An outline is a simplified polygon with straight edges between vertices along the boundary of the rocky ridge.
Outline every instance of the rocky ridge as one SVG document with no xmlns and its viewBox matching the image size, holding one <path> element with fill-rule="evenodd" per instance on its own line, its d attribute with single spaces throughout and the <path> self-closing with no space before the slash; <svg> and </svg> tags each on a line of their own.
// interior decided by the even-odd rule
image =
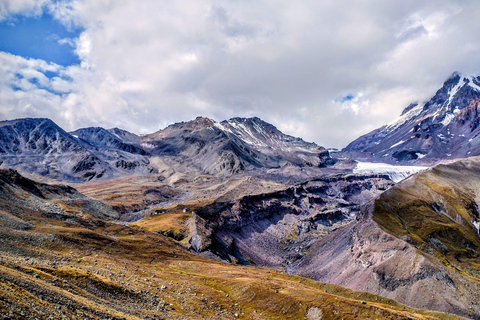
<svg viewBox="0 0 480 320">
<path fill-rule="evenodd" d="M 332 165 L 336 162 L 331 158 L 327 150 L 312 143 L 308 143 L 299 138 L 295 138 L 284 134 L 273 126 L 257 118 L 235 118 L 217 123 L 210 119 L 199 117 L 194 120 L 183 123 L 177 123 L 155 133 L 142 137 L 141 144 L 152 156 L 159 156 L 167 159 L 177 170 L 184 171 L 192 167 L 209 174 L 221 174 L 228 175 L 261 169 L 279 169 L 286 166 L 302 167 L 315 167 L 319 168 Z"/>
</svg>

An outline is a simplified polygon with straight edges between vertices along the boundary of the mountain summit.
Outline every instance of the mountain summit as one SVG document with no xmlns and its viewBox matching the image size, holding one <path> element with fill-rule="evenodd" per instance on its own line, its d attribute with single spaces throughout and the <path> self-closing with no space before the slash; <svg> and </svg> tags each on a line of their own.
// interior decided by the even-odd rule
<svg viewBox="0 0 480 320">
<path fill-rule="evenodd" d="M 432 164 L 444 159 L 452 159 L 480 155 L 480 130 L 479 126 L 480 120 L 479 114 L 480 94 L 480 77 L 464 76 L 455 72 L 445 81 L 443 85 L 430 100 L 422 104 L 415 103 L 408 106 L 397 119 L 357 139 L 348 145 L 343 151 L 344 155 L 364 160 L 370 160 L 379 162 L 396 163 L 400 162 L 413 163 Z"/>
<path fill-rule="evenodd" d="M 325 167 L 334 163 L 327 150 L 313 143 L 306 142 L 301 139 L 284 134 L 274 126 L 257 118 L 234 118 L 218 123 L 210 119 L 202 117 L 198 117 L 192 121 L 173 124 L 164 129 L 152 134 L 144 136 L 141 141 L 141 146 L 153 156 L 163 157 L 180 170 L 184 170 L 188 167 L 195 168 L 210 174 L 234 174 L 249 170 L 262 168 L 273 169 L 291 165 L 299 167 Z"/>
</svg>

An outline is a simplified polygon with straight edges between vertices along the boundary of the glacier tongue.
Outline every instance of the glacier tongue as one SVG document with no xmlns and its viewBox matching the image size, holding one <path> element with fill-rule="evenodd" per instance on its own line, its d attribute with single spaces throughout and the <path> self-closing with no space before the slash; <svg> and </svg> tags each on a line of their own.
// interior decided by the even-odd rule
<svg viewBox="0 0 480 320">
<path fill-rule="evenodd" d="M 356 167 L 354 168 L 353 172 L 357 174 L 381 174 L 388 175 L 390 179 L 396 183 L 416 173 L 427 170 L 430 167 L 420 166 L 397 166 L 384 163 L 358 162 Z"/>
</svg>

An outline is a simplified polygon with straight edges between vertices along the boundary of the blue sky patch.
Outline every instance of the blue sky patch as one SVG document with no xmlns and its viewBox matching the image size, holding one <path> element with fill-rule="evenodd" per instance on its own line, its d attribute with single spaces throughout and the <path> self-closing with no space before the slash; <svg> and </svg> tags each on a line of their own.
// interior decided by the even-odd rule
<svg viewBox="0 0 480 320">
<path fill-rule="evenodd" d="M 6 21 L 0 22 L 0 51 L 6 52 L 28 58 L 42 59 L 48 62 L 52 62 L 64 66 L 74 65 L 80 63 L 79 57 L 75 54 L 74 49 L 71 44 L 73 39 L 77 38 L 83 30 L 79 29 L 69 30 L 50 15 L 44 13 L 41 17 L 37 18 L 18 16 Z"/>
<path fill-rule="evenodd" d="M 334 101 L 342 103 L 351 101 L 356 97 L 352 94 L 348 94 L 348 95 L 335 99 L 337 100 Z"/>
</svg>

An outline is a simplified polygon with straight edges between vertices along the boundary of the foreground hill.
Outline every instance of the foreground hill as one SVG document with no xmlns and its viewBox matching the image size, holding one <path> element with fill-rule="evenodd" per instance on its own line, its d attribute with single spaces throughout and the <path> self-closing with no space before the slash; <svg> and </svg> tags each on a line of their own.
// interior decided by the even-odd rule
<svg viewBox="0 0 480 320">
<path fill-rule="evenodd" d="M 408 319 L 457 319 L 457 317 L 441 313 L 410 308 L 381 297 L 264 269 L 231 265 L 203 258 L 188 252 L 174 241 L 157 233 L 110 222 L 115 216 L 110 207 L 88 198 L 69 187 L 40 184 L 19 175 L 14 171 L 0 170 L 0 211 L 4 222 L 0 227 L 0 319 L 188 319 L 337 319 L 371 318 Z"/>
<path fill-rule="evenodd" d="M 480 155 L 480 77 L 463 76 L 455 72 L 443 85 L 429 101 L 420 104 L 414 103 L 407 107 L 399 118 L 357 139 L 348 145 L 343 151 L 344 155 L 359 159 L 377 162 L 412 164 L 424 164 L 431 165 L 445 159 L 454 159 Z"/>
</svg>

